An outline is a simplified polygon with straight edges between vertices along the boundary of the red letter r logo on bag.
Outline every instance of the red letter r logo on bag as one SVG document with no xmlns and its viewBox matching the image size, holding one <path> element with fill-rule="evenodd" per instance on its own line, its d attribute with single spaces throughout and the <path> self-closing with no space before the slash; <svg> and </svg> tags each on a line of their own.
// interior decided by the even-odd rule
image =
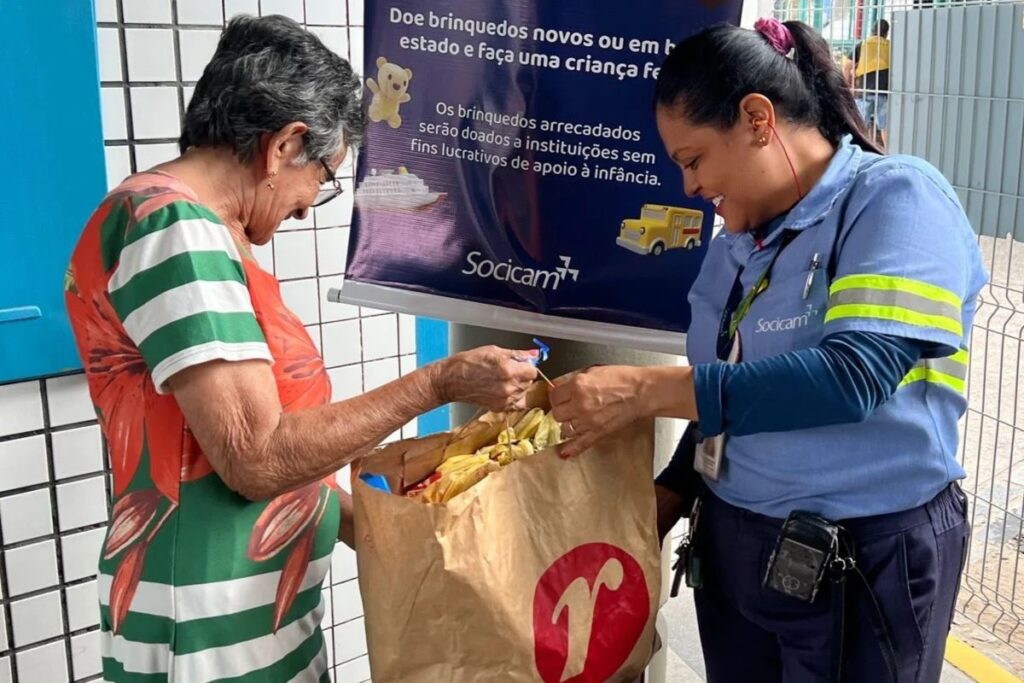
<svg viewBox="0 0 1024 683">
<path fill-rule="evenodd" d="M 604 683 L 625 663 L 643 632 L 650 613 L 650 596 L 642 568 L 632 556 L 620 548 L 606 543 L 590 543 L 576 547 L 555 561 L 542 575 L 535 590 L 533 609 L 536 666 L 544 683 Z"/>
</svg>

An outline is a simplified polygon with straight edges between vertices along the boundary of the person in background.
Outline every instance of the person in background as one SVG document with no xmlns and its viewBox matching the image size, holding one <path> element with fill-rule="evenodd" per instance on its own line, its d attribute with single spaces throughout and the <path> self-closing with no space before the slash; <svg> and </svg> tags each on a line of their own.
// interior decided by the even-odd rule
<svg viewBox="0 0 1024 683">
<path fill-rule="evenodd" d="M 864 121 L 878 137 L 883 148 L 887 145 L 888 102 L 891 47 L 889 36 L 890 25 L 886 19 L 880 19 L 874 26 L 870 36 L 856 46 L 852 54 L 854 82 L 853 87 L 856 93 L 857 107 Z"/>
<path fill-rule="evenodd" d="M 656 483 L 659 534 L 664 536 L 683 513 L 691 472 L 698 467 L 700 506 L 691 552 L 702 560 L 694 598 L 709 682 L 938 681 L 967 546 L 966 498 L 955 483 L 966 475 L 957 460 L 957 421 L 965 413 L 969 333 L 987 275 L 970 225 L 951 185 L 928 163 L 908 156 L 883 156 L 863 132 L 861 118 L 823 39 L 804 23 L 760 20 L 753 31 L 731 26 L 712 27 L 680 42 L 667 58 L 656 81 L 656 120 L 666 151 L 681 170 L 685 194 L 714 204 L 726 227 L 712 242 L 690 294 L 692 322 L 687 335 L 688 367 L 599 366 L 580 373 L 551 391 L 554 414 L 570 437 L 562 455 L 577 456 L 598 440 L 639 418 L 662 416 L 694 420 L 703 439 L 693 452 L 682 448 Z M 830 532 L 802 549 L 783 522 L 792 516 L 804 528 Z"/>
<path fill-rule="evenodd" d="M 846 86 L 852 90 L 854 86 L 854 62 L 852 57 L 852 53 L 841 52 L 838 59 L 843 76 L 843 79 Z"/>
<path fill-rule="evenodd" d="M 256 264 L 251 247 L 268 243 L 284 219 L 301 218 L 342 193 L 335 172 L 366 131 L 360 80 L 347 63 L 291 19 L 237 17 L 228 24 L 187 108 L 178 159 L 130 177 L 106 197 L 88 223 L 73 254 L 65 282 L 67 307 L 113 467 L 113 514 L 98 568 L 105 681 L 329 681 L 327 654 L 320 626 L 325 607 L 320 593 L 337 537 L 353 543 L 350 497 L 336 486 L 334 475 L 419 414 L 453 400 L 499 409 L 521 404 L 536 372 L 525 353 L 490 347 L 460 353 L 359 396 L 335 403 L 322 359 L 301 321 L 284 305 L 276 278 Z"/>
</svg>

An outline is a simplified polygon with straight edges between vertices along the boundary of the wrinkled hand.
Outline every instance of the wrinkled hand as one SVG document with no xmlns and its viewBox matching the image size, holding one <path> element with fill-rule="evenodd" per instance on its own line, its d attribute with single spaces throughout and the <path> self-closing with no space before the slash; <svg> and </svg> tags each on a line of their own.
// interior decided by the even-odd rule
<svg viewBox="0 0 1024 683">
<path fill-rule="evenodd" d="M 622 429 L 638 419 L 647 415 L 643 385 L 643 369 L 629 366 L 597 366 L 576 375 L 552 389 L 550 395 L 553 415 L 562 425 L 562 434 L 572 439 L 559 451 L 563 458 L 573 457 L 585 451 L 606 436 Z"/>
<path fill-rule="evenodd" d="M 442 402 L 464 402 L 480 406 L 493 411 L 515 410 L 525 408 L 526 391 L 538 375 L 538 370 L 528 361 L 537 356 L 537 350 L 515 351 L 493 346 L 487 346 L 459 353 L 445 360 L 439 365 L 435 376 Z"/>
</svg>

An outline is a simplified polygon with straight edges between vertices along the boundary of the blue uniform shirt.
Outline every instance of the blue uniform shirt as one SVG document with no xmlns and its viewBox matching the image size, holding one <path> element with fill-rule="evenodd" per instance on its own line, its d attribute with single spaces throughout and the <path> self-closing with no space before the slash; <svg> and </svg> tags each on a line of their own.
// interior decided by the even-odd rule
<svg viewBox="0 0 1024 683">
<path fill-rule="evenodd" d="M 732 504 L 774 517 L 784 517 L 794 509 L 809 510 L 835 520 L 901 511 L 926 503 L 950 482 L 966 475 L 957 461 L 957 422 L 966 409 L 967 341 L 980 290 L 987 278 L 973 231 L 952 188 L 936 169 L 920 159 L 901 156 L 880 156 L 864 152 L 847 138 L 843 141 L 823 177 L 757 248 L 751 235 L 722 233 L 714 240 L 691 292 L 692 322 L 688 335 L 688 355 L 692 364 L 717 362 L 716 339 L 726 303 L 739 268 L 744 291 L 753 286 L 771 259 L 785 231 L 799 232 L 776 259 L 767 289 L 757 297 L 739 327 L 742 361 L 755 360 L 818 345 L 826 335 L 852 330 L 899 336 L 927 344 L 923 360 L 909 372 L 893 396 L 861 423 L 727 437 L 721 480 L 707 483 L 717 495 Z M 806 300 L 803 292 L 816 253 L 820 262 Z M 705 435 L 728 430 L 728 426 L 702 424 Z"/>
</svg>

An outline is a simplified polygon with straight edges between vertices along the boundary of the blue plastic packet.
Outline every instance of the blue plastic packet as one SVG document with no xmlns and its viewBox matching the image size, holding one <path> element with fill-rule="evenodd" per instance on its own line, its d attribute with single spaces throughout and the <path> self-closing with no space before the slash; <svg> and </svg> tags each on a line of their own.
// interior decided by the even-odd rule
<svg viewBox="0 0 1024 683">
<path fill-rule="evenodd" d="M 540 363 L 548 360 L 550 353 L 550 347 L 543 341 L 537 338 L 533 338 L 532 340 L 539 350 L 538 356 L 531 361 L 534 366 L 536 366 Z"/>
<path fill-rule="evenodd" d="M 381 490 L 387 493 L 391 493 L 391 490 L 386 479 L 383 475 L 367 473 L 359 474 L 360 481 L 361 480 L 371 487 Z"/>
</svg>

